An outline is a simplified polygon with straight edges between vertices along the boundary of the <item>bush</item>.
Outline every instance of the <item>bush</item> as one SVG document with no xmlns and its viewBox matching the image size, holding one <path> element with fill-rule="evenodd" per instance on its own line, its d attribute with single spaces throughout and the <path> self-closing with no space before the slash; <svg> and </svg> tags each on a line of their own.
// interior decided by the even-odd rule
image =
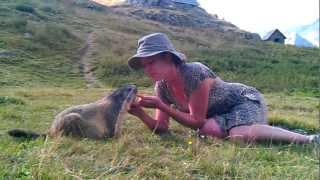
<svg viewBox="0 0 320 180">
<path fill-rule="evenodd" d="M 42 44 L 49 46 L 47 47 L 58 48 L 63 48 L 67 46 L 69 41 L 76 38 L 69 30 L 62 26 L 54 24 L 47 24 L 43 26 L 31 27 L 34 29 L 31 29 L 32 33 L 33 35 L 34 33 L 34 39 Z"/>
<path fill-rule="evenodd" d="M 9 12 L 10 14 L 10 9 L 6 7 L 0 7 L 0 16 L 8 16 Z"/>
<path fill-rule="evenodd" d="M 3 29 L 11 29 L 15 32 L 25 32 L 26 30 L 26 29 L 28 22 L 26 19 L 22 18 L 8 18 L 2 21 L 0 19 L 0 28 Z"/>
<path fill-rule="evenodd" d="M 12 21 L 12 26 L 18 30 L 23 31 L 24 31 L 27 25 L 27 20 L 25 19 L 16 19 Z"/>
<path fill-rule="evenodd" d="M 4 41 L 0 39 L 0 48 L 2 48 L 6 47 L 7 43 Z"/>
<path fill-rule="evenodd" d="M 6 105 L 10 104 L 23 105 L 26 103 L 20 99 L 14 98 L 15 97 L 4 96 L 0 96 L 0 105 Z"/>
<path fill-rule="evenodd" d="M 29 13 L 33 13 L 31 14 L 35 13 L 35 10 L 32 6 L 24 4 L 19 4 L 21 5 L 17 5 L 15 8 L 16 10 Z"/>
</svg>

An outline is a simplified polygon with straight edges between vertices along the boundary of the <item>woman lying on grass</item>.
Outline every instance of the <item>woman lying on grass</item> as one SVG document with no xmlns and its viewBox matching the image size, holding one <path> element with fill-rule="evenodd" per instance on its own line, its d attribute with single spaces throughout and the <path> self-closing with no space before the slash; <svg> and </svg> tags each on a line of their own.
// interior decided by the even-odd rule
<svg viewBox="0 0 320 180">
<path fill-rule="evenodd" d="M 140 96 L 140 100 L 132 105 L 129 113 L 141 119 L 149 128 L 157 133 L 162 133 L 168 131 L 169 121 L 169 117 L 171 117 L 183 125 L 199 131 L 200 135 L 204 135 L 221 138 L 229 138 L 233 140 L 251 141 L 264 140 L 272 140 L 299 143 L 309 143 L 314 142 L 319 143 L 320 139 L 319 135 L 304 135 L 267 125 L 266 116 L 266 106 L 262 94 L 253 87 L 238 83 L 233 83 L 225 82 L 207 67 L 200 63 L 185 63 L 186 59 L 184 55 L 176 51 L 174 47 L 166 35 L 162 33 L 154 33 L 141 38 L 138 42 L 138 47 L 137 54 L 130 58 L 128 63 L 131 68 L 136 70 L 143 68 L 144 72 L 155 82 L 155 92 L 156 96 Z M 156 112 L 154 118 L 150 117 L 142 108 L 154 108 Z"/>
</svg>

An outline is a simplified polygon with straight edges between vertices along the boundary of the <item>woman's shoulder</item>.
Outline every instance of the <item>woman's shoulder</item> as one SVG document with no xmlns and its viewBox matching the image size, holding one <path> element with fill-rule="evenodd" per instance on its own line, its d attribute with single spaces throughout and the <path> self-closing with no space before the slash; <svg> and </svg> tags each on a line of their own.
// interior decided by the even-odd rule
<svg viewBox="0 0 320 180">
<path fill-rule="evenodd" d="M 200 62 L 194 61 L 195 62 L 184 63 L 181 65 L 187 68 L 201 68 L 199 67 L 204 68 L 209 68 L 207 66 Z"/>
<path fill-rule="evenodd" d="M 185 84 L 186 95 L 189 97 L 191 93 L 195 90 L 202 81 L 208 78 L 214 78 L 218 77 L 216 75 L 210 68 L 203 64 L 199 62 L 193 62 L 191 63 L 186 63 L 181 66 L 180 69 L 181 74 L 184 80 Z"/>
<path fill-rule="evenodd" d="M 218 76 L 207 66 L 199 62 L 192 62 L 190 63 L 185 63 L 181 65 L 180 70 L 180 71 L 184 77 L 188 80 L 202 80 L 208 77 L 214 78 Z"/>
</svg>

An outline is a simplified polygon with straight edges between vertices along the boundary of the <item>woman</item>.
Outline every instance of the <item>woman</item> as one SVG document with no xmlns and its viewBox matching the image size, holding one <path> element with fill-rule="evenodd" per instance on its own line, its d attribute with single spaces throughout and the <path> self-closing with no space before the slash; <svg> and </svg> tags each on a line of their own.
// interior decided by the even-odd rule
<svg viewBox="0 0 320 180">
<path fill-rule="evenodd" d="M 272 140 L 302 143 L 319 142 L 319 135 L 308 136 L 292 132 L 279 128 L 267 125 L 266 118 L 266 107 L 262 94 L 254 88 L 238 83 L 229 83 L 222 80 L 206 66 L 200 63 L 186 63 L 184 55 L 176 51 L 174 47 L 166 35 L 162 33 L 155 33 L 142 37 L 138 42 L 137 54 L 128 60 L 128 64 L 131 68 L 136 70 L 143 68 L 144 72 L 155 82 L 155 96 L 144 96 L 140 95 L 140 100 L 132 105 L 129 112 L 140 119 L 152 130 L 157 133 L 162 133 L 167 131 L 169 126 L 169 117 L 171 117 L 183 125 L 199 131 L 200 134 L 214 137 L 223 138 L 228 137 L 233 140 L 251 141 L 264 140 Z M 156 112 L 154 118 L 150 117 L 142 108 L 154 108 Z"/>
</svg>

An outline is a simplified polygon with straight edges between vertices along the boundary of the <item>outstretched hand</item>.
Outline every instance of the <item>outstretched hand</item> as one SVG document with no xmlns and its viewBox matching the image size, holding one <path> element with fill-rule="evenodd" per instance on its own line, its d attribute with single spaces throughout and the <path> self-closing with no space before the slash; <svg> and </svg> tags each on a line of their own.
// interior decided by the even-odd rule
<svg viewBox="0 0 320 180">
<path fill-rule="evenodd" d="M 148 108 L 156 108 L 160 109 L 162 102 L 159 97 L 155 96 L 151 96 L 137 95 L 140 99 L 136 102 L 143 107 Z"/>
</svg>

